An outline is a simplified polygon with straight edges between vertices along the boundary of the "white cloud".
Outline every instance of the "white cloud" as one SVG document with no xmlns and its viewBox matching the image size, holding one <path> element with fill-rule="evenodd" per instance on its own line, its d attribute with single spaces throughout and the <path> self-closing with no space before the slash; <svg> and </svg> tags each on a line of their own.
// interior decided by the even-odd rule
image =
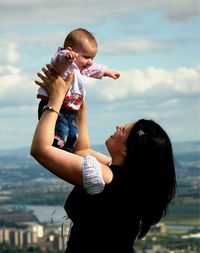
<svg viewBox="0 0 200 253">
<path fill-rule="evenodd" d="M 87 98 L 89 101 L 93 100 L 106 102 L 112 101 L 116 101 L 141 98 L 144 96 L 159 98 L 164 96 L 166 97 L 175 96 L 188 96 L 200 94 L 200 65 L 193 68 L 185 68 L 187 67 L 178 68 L 173 71 L 151 67 L 147 68 L 146 70 L 134 69 L 122 72 L 120 80 L 115 80 L 104 78 L 102 81 L 89 78 L 86 81 Z M 33 81 L 33 77 L 27 75 L 15 67 L 7 65 L 9 66 L 0 66 L 0 81 L 1 85 L 0 94 L 0 104 L 6 106 L 9 100 L 9 105 L 29 105 L 35 103 L 37 88 Z"/>
<path fill-rule="evenodd" d="M 150 40 L 142 38 L 125 38 L 127 39 L 119 40 L 113 40 L 109 42 L 103 42 L 102 48 L 102 52 L 104 53 L 123 52 L 130 54 L 139 52 L 152 50 L 160 47 L 160 45 L 157 41 L 153 40 Z"/>
<path fill-rule="evenodd" d="M 191 33 L 197 24 L 196 19 L 186 23 L 198 15 L 199 0 L 175 0 L 171 1 L 155 0 L 131 0 L 117 1 L 111 0 L 107 1 L 77 0 L 72 1 L 66 0 L 59 1 L 51 0 L 0 0 L 0 7 L 1 21 L 0 58 L 0 109 L 2 146 L 23 146 L 25 142 L 29 144 L 34 126 L 33 122 L 37 120 L 37 102 L 36 95 L 38 86 L 34 84 L 36 73 L 53 55 L 57 46 L 64 41 L 65 32 L 78 26 L 83 26 L 95 32 L 101 48 L 99 56 L 102 62 L 114 68 L 124 70 L 119 80 L 113 80 L 106 78 L 96 81 L 91 79 L 87 80 L 86 88 L 88 105 L 88 123 L 91 128 L 90 131 L 95 142 L 101 143 L 105 136 L 113 131 L 113 125 L 130 121 L 142 117 L 153 118 L 160 121 L 177 139 L 189 138 L 196 139 L 195 132 L 190 130 L 194 127 L 198 132 L 200 119 L 198 98 L 200 94 L 200 66 L 194 67 L 197 62 L 194 57 L 197 43 L 197 32 Z M 137 69 L 130 66 L 137 66 Z"/>
<path fill-rule="evenodd" d="M 34 91 L 35 87 L 31 77 L 30 77 L 24 73 L 21 72 L 18 68 L 8 65 L 6 66 L 0 66 L 0 81 L 1 85 L 0 94 L 0 105 L 3 106 L 7 106 L 26 105 L 33 104 L 34 98 L 35 98 Z"/>
<path fill-rule="evenodd" d="M 0 61 L 4 63 L 5 64 L 12 64 L 10 65 L 17 63 L 20 59 L 20 54 L 18 50 L 18 44 L 13 42 L 8 42 L 12 39 L 11 38 L 7 40 L 6 36 L 4 36 L 3 40 L 1 37 L 0 46 L 0 51 L 1 57 Z"/>
<path fill-rule="evenodd" d="M 181 95 L 188 96 L 194 95 L 200 93 L 200 67 L 199 66 L 192 68 L 178 68 L 172 71 L 150 67 L 144 70 L 135 69 L 123 72 L 120 79 L 116 81 L 110 80 L 104 78 L 101 85 L 102 89 L 99 89 L 99 84 L 94 85 L 88 84 L 87 88 L 88 96 L 92 94 L 97 94 L 94 96 L 99 96 L 100 99 L 104 101 L 116 101 L 133 97 L 135 98 L 140 97 L 144 95 L 152 96 L 157 98 L 165 96 Z"/>
<path fill-rule="evenodd" d="M 7 58 L 8 62 L 8 63 L 13 64 L 14 64 L 19 60 L 20 56 L 20 55 L 17 49 L 17 44 L 15 43 L 11 43 L 8 45 L 8 49 L 6 53 Z"/>
<path fill-rule="evenodd" d="M 96 81 L 90 78 L 86 88 L 87 92 L 88 110 L 88 122 L 91 134 L 92 143 L 102 143 L 109 134 L 111 134 L 115 125 L 121 123 L 128 122 L 142 118 L 152 118 L 166 128 L 172 139 L 192 139 L 199 138 L 192 132 L 186 135 L 191 127 L 191 121 L 194 131 L 198 131 L 200 115 L 199 114 L 199 104 L 197 96 L 200 92 L 199 84 L 200 78 L 200 66 L 192 68 L 178 68 L 174 71 L 170 71 L 165 69 L 149 68 L 145 70 L 133 69 L 122 73 L 122 77 L 118 80 L 113 80 L 106 78 Z M 1 107 L 0 112 L 2 120 L 1 134 L 4 145 L 11 146 L 25 146 L 30 144 L 32 133 L 37 120 L 37 101 L 36 97 L 37 87 L 33 82 L 31 77 L 25 74 L 19 69 L 12 66 L 0 66 L 0 81 L 1 85 L 0 94 L 0 103 Z M 104 127 L 105 121 L 107 124 L 106 130 Z M 13 140 L 15 144 L 12 144 Z"/>
<path fill-rule="evenodd" d="M 200 14 L 200 5 L 199 0 L 175 0 L 171 1 L 168 1 L 167 12 L 166 10 L 167 16 L 168 18 L 175 21 L 178 20 L 185 20 L 195 16 L 199 16 Z"/>
<path fill-rule="evenodd" d="M 77 23 L 81 24 L 98 23 L 100 20 L 105 19 L 111 15 L 116 19 L 126 20 L 129 15 L 131 16 L 138 13 L 138 11 L 160 11 L 166 14 L 166 17 L 173 20 L 183 20 L 198 15 L 198 10 L 199 0 L 176 0 L 172 1 L 154 0 L 124 0 L 123 3 L 119 1 L 106 1 L 96 0 L 94 5 L 94 1 L 90 0 L 85 1 L 79 0 L 58 2 L 54 0 L 31 0 L 27 1 L 23 0 L 0 0 L 1 20 L 0 26 L 5 27 L 19 25 L 46 24 L 72 24 Z M 83 2 L 85 7 L 83 13 Z"/>
<path fill-rule="evenodd" d="M 200 92 L 200 66 L 195 67 L 197 68 L 178 68 L 175 73 L 174 76 L 174 86 L 176 90 L 181 91 L 185 93 L 191 93 Z"/>
</svg>

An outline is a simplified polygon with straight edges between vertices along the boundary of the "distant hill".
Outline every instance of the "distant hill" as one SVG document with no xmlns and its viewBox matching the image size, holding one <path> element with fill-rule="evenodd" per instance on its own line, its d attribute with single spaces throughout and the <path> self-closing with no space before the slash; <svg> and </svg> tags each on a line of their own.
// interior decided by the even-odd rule
<svg viewBox="0 0 200 253">
<path fill-rule="evenodd" d="M 176 142 L 172 143 L 173 148 L 175 153 L 179 154 L 182 153 L 200 152 L 200 140 L 196 140 L 198 141 L 190 141 Z M 25 154 L 29 156 L 29 153 L 30 147 L 21 147 L 21 148 L 2 150 L 0 150 L 0 157 L 7 155 L 9 156 L 12 155 L 20 156 Z M 101 152 L 108 153 L 105 145 L 103 144 L 96 144 L 98 145 L 94 145 L 91 147 Z"/>
<path fill-rule="evenodd" d="M 193 153 L 191 152 L 199 153 L 200 155 L 200 141 L 187 141 L 183 142 L 176 142 L 172 144 L 173 146 L 174 152 L 178 154 L 181 153 Z"/>
<path fill-rule="evenodd" d="M 7 167 L 8 168 L 12 168 L 12 165 L 16 168 L 15 166 L 20 167 L 24 167 L 22 168 L 29 167 L 30 163 L 38 163 L 30 156 L 29 151 L 30 153 L 30 149 L 29 147 L 25 147 L 23 148 L 14 149 L 6 150 L 1 150 L 0 153 L 0 169 L 3 168 Z M 200 163 L 200 141 L 188 141 L 186 142 L 179 142 L 173 143 L 173 148 L 175 159 L 179 162 L 188 162 L 195 161 L 196 163 Z M 108 154 L 108 152 L 105 145 L 94 145 L 92 148 L 98 151 L 103 153 Z"/>
<path fill-rule="evenodd" d="M 45 169 L 40 165 L 30 156 L 28 147 L 0 151 L 0 207 L 8 204 L 27 205 L 60 205 L 70 192 L 73 186 L 68 183 L 63 181 Z M 172 203 L 171 207 L 172 213 L 168 217 L 168 222 L 172 224 L 180 223 L 178 224 L 196 224 L 199 217 L 199 183 L 200 161 L 200 141 L 192 141 L 190 142 L 179 142 L 173 144 L 177 181 L 177 190 L 176 197 Z M 106 145 L 94 145 L 93 148 L 102 153 L 109 154 L 105 146 Z"/>
<path fill-rule="evenodd" d="M 176 159 L 181 162 L 195 162 L 199 164 L 199 168 L 200 166 L 200 141 L 195 141 L 191 142 L 182 142 L 174 143 L 173 146 L 175 159 Z"/>
</svg>

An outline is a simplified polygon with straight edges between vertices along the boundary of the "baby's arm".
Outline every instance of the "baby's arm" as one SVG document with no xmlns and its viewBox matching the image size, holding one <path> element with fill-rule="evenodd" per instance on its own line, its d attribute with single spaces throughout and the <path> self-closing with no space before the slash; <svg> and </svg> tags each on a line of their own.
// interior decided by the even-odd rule
<svg viewBox="0 0 200 253">
<path fill-rule="evenodd" d="M 94 78 L 99 79 L 101 79 L 104 75 L 104 70 L 103 65 L 94 63 L 92 65 L 85 69 L 81 71 L 81 74 L 85 76 Z"/>
<path fill-rule="evenodd" d="M 55 70 L 58 74 L 62 76 L 62 75 L 66 70 L 72 63 L 77 56 L 78 54 L 75 52 L 70 48 L 65 49 L 59 48 L 58 49 L 58 50 L 54 57 L 51 61 L 51 65 Z"/>
<path fill-rule="evenodd" d="M 120 73 L 116 71 L 109 70 L 105 70 L 103 66 L 104 65 L 93 63 L 91 66 L 86 69 L 85 68 L 82 72 L 82 74 L 86 76 L 91 77 L 98 79 L 101 79 L 103 76 L 108 77 L 115 79 L 118 79 L 120 77 Z"/>
<path fill-rule="evenodd" d="M 103 76 L 112 78 L 116 80 L 117 79 L 120 77 L 120 73 L 116 71 L 110 70 L 106 70 L 105 69 L 104 74 Z"/>
</svg>

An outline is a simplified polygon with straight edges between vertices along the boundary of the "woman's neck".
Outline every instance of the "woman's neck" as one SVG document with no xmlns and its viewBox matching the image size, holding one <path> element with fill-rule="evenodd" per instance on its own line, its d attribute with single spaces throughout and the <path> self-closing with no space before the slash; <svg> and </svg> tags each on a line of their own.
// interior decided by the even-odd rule
<svg viewBox="0 0 200 253">
<path fill-rule="evenodd" d="M 117 157 L 112 157 L 112 164 L 115 165 L 119 166 L 123 166 L 124 164 L 125 157 L 119 156 Z"/>
</svg>

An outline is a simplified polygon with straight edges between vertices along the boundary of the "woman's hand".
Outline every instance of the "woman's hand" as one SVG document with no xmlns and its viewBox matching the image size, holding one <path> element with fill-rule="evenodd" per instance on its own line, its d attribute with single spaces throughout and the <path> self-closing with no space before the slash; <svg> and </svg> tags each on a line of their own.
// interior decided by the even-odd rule
<svg viewBox="0 0 200 253">
<path fill-rule="evenodd" d="M 69 73 L 67 77 L 67 80 L 65 81 L 57 74 L 51 65 L 47 64 L 45 69 L 45 67 L 42 68 L 42 72 L 45 74 L 37 73 L 38 77 L 43 81 L 35 81 L 36 84 L 42 87 L 47 91 L 49 98 L 49 100 L 55 99 L 55 97 L 59 98 L 63 100 L 71 84 L 73 77 L 73 73 Z"/>
</svg>

